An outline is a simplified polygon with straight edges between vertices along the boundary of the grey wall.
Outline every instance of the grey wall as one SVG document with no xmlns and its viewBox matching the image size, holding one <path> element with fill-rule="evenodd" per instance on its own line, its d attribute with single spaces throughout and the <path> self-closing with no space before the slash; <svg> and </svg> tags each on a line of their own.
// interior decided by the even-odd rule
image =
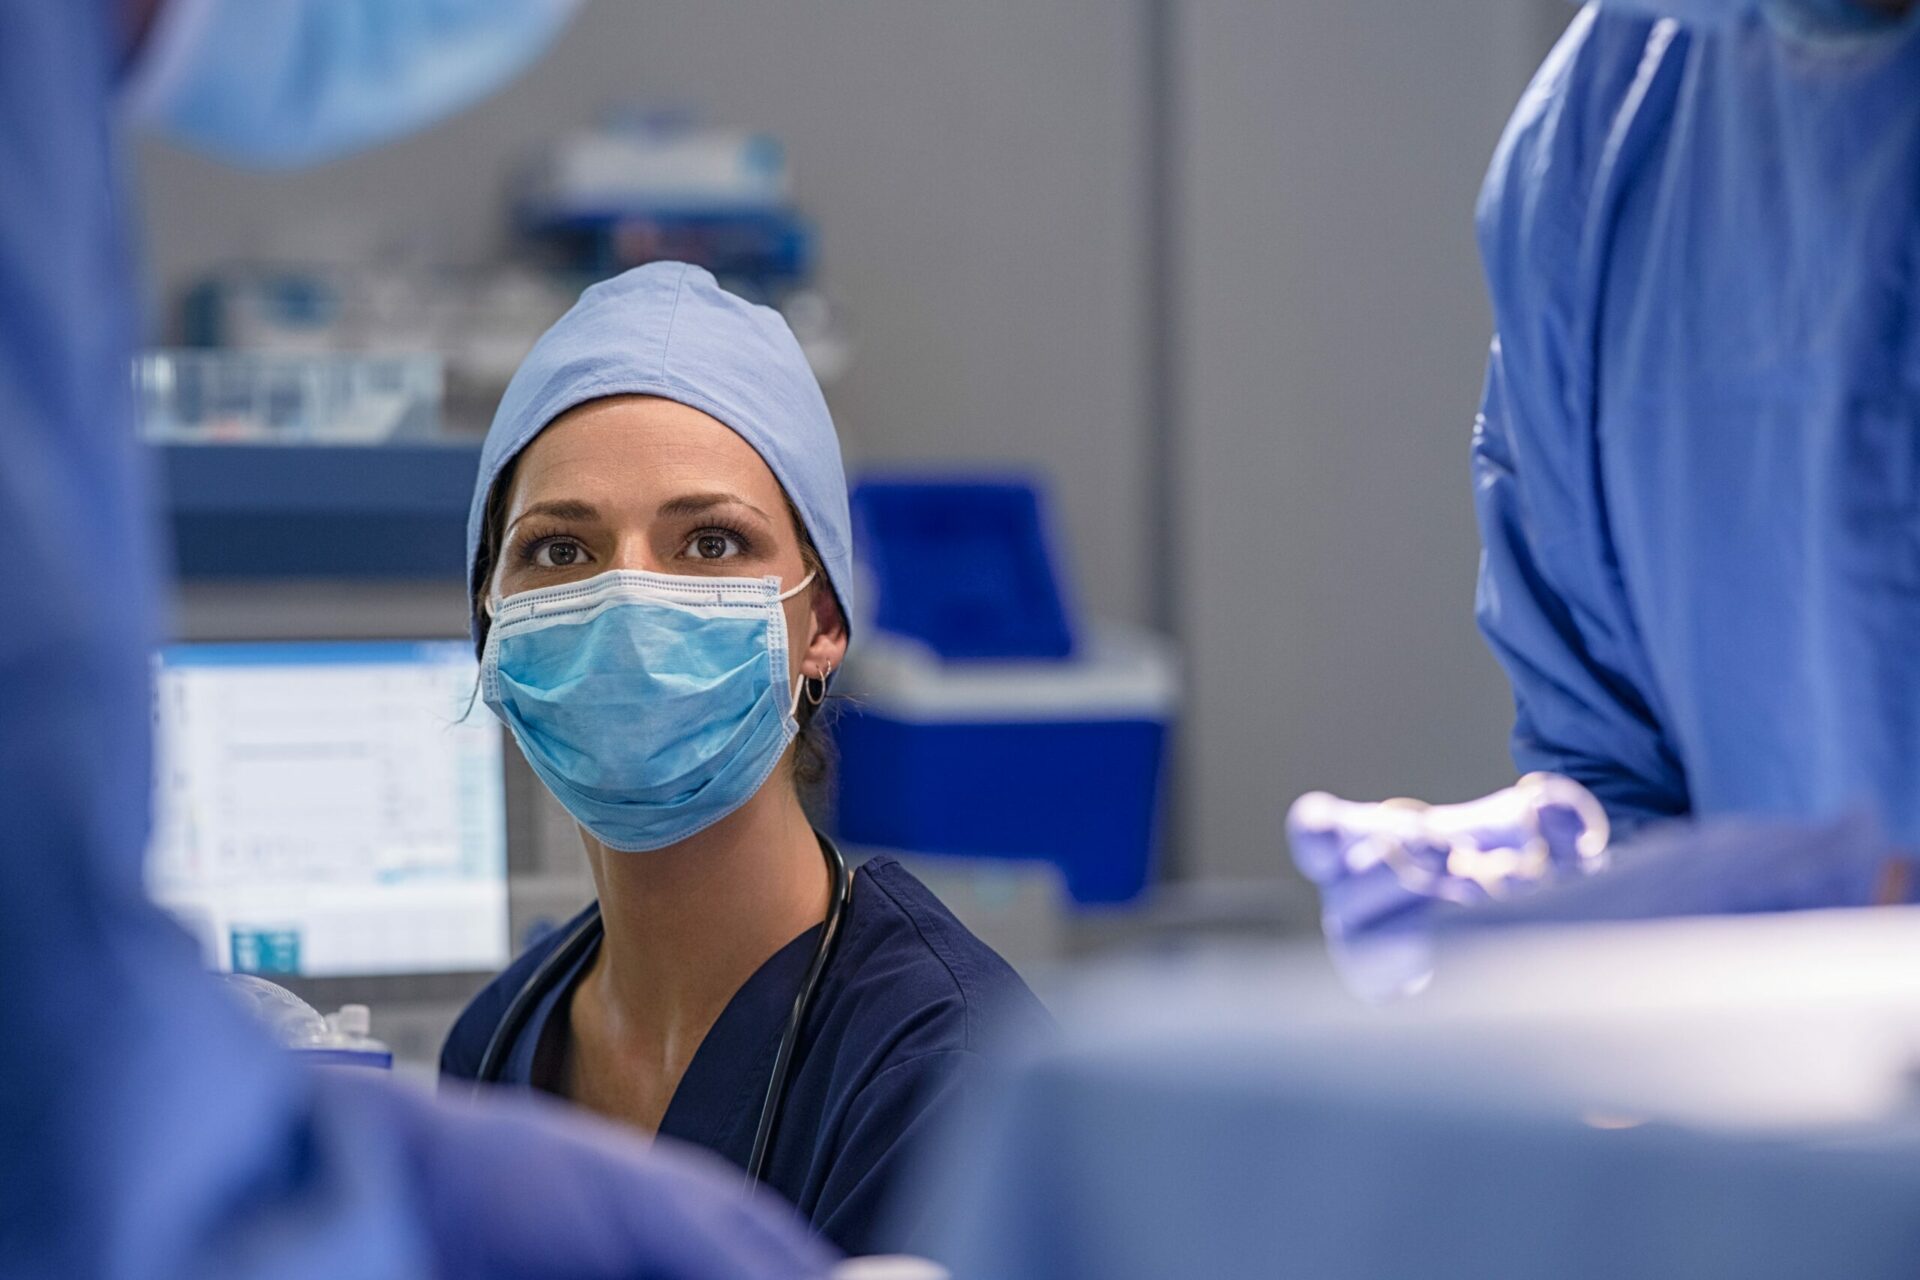
<svg viewBox="0 0 1920 1280">
<path fill-rule="evenodd" d="M 1558 0 L 1369 4 L 1268 0 L 728 0 L 598 0 L 541 67 L 469 115 L 383 151 L 295 176 L 238 175 L 155 144 L 142 151 L 152 256 L 164 290 L 212 262 L 248 254 L 323 257 L 404 250 L 462 262 L 501 245 L 500 193 L 512 159 L 616 100 L 694 104 L 722 122 L 771 128 L 791 144 L 801 199 L 823 225 L 825 280 L 851 313 L 862 344 L 834 404 L 856 459 L 1029 461 L 1055 476 L 1082 596 L 1097 613 L 1172 620 L 1187 642 L 1192 685 L 1172 864 L 1205 877 L 1286 875 L 1281 823 L 1288 800 L 1312 786 L 1363 796 L 1463 797 L 1506 782 L 1506 690 L 1469 620 L 1475 554 L 1465 456 L 1488 329 L 1469 226 L 1474 192 L 1502 120 L 1567 7 Z M 1157 174 L 1172 179 L 1162 207 L 1149 198 Z"/>
<path fill-rule="evenodd" d="M 1502 677 L 1476 637 L 1470 616 L 1476 553 L 1466 456 L 1489 327 L 1472 239 L 1472 201 L 1498 131 L 1563 10 L 1524 0 L 1439 4 L 1281 4 L 1266 0 L 1178 0 L 1171 32 L 1174 73 L 1174 368 L 1181 429 L 1172 452 L 1183 574 L 1177 585 L 1190 663 L 1193 731 L 1186 742 L 1183 836 L 1188 867 L 1209 875 L 1263 875 L 1284 866 L 1283 819 L 1291 798 L 1318 787 L 1360 798 L 1464 799 L 1512 780 L 1503 742 L 1511 707 Z M 1295 901 L 1309 919 L 1312 899 L 1303 888 Z"/>
</svg>

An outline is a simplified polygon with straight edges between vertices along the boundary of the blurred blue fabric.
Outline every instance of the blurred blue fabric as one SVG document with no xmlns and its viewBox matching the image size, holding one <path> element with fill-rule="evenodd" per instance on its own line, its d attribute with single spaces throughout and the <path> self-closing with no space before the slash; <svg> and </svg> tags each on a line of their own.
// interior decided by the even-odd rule
<svg viewBox="0 0 1920 1280">
<path fill-rule="evenodd" d="M 1920 253 L 1920 18 L 1836 42 L 1795 38 L 1783 17 L 1865 12 L 1852 4 L 1650 3 L 1701 20 L 1691 27 L 1608 6 L 1582 11 L 1528 90 L 1500 143 L 1480 201 L 1479 228 L 1497 328 L 1472 453 L 1484 553 L 1477 605 L 1483 630 L 1511 677 L 1518 707 L 1512 748 L 1520 768 L 1568 774 L 1601 797 L 1621 834 L 1660 816 L 1745 814 L 1817 821 L 1860 809 L 1876 817 L 1895 841 L 1920 846 L 1920 499 Z"/>
<path fill-rule="evenodd" d="M 652 395 L 698 409 L 734 431 L 758 452 L 802 518 L 845 617 L 851 619 L 852 555 L 848 493 L 837 432 L 817 380 L 786 320 L 776 311 L 730 294 L 704 269 L 673 261 L 638 267 L 587 289 L 573 307 L 544 334 L 519 367 L 498 407 L 485 441 L 467 528 L 467 561 L 475 607 L 470 623 L 476 640 L 481 630 L 477 602 L 483 590 L 478 562 L 487 502 L 496 482 L 532 440 L 561 414 L 590 400 L 619 395 Z"/>
<path fill-rule="evenodd" d="M 0 1275 L 47 1277 L 565 1276 L 788 1277 L 821 1271 L 828 1258 L 782 1207 L 749 1198 L 736 1177 L 677 1151 L 648 1152 L 527 1106 L 491 1114 L 457 1109 L 386 1086 L 317 1079 L 275 1048 L 199 968 L 196 947 L 145 899 L 141 867 L 151 794 L 149 669 L 158 582 L 146 458 L 134 443 L 130 376 L 137 283 L 127 239 L 114 105 L 124 41 L 115 0 L 0 0 L 0 549 L 0 1025 Z"/>
<path fill-rule="evenodd" d="M 1891 845 L 1871 817 L 1855 816 L 1824 824 L 1784 824 L 1735 819 L 1658 825 L 1615 852 L 1609 869 L 1591 878 L 1562 881 L 1523 898 L 1436 913 L 1436 923 L 1445 928 L 1638 920 L 1693 915 L 1728 915 L 1913 903 L 1916 883 L 1914 855 Z"/>
<path fill-rule="evenodd" d="M 142 123 L 171 140 L 231 163 L 270 169 L 315 163 L 394 138 L 452 115 L 502 85 L 544 53 L 570 17 L 579 0 L 164 0 L 126 90 L 127 109 Z"/>
<path fill-rule="evenodd" d="M 1920 1131 L 1900 1128 L 1869 1140 L 1760 1138 L 1659 1126 L 1598 1130 L 1495 1079 L 1472 1091 L 1426 1078 L 1419 1036 L 1400 1049 L 1363 1035 L 1303 1031 L 1291 988 L 1263 994 L 1262 965 L 1243 954 L 1111 974 L 1109 991 L 1058 1000 L 1063 1035 L 1011 1066 L 954 1133 L 943 1167 L 924 1194 L 941 1203 L 945 1234 L 931 1251 L 964 1280 L 1364 1280 L 1416 1276 L 1426 1280 L 1619 1280 L 1623 1277 L 1685 1277 L 1689 1280 L 1793 1280 L 1814 1275 L 1883 1280 L 1910 1276 L 1920 1251 Z"/>
<path fill-rule="evenodd" d="M 1828 823 L 1801 824 L 1739 819 L 1670 822 L 1646 828 L 1634 839 L 1610 848 L 1608 866 L 1592 875 L 1558 877 L 1505 898 L 1460 902 L 1413 894 L 1379 868 L 1322 885 L 1323 917 L 1330 954 L 1351 988 L 1370 1000 L 1416 992 L 1446 963 L 1435 947 L 1442 936 L 1501 926 L 1575 924 L 1863 907 L 1913 903 L 1920 888 L 1920 862 L 1914 852 L 1893 846 L 1870 815 L 1852 815 Z"/>
<path fill-rule="evenodd" d="M 1599 7 L 1675 19 L 1697 24 L 1735 23 L 1760 15 L 1784 34 L 1815 42 L 1846 41 L 1861 37 L 1874 37 L 1894 30 L 1913 18 L 1858 0 L 1599 0 Z"/>
</svg>

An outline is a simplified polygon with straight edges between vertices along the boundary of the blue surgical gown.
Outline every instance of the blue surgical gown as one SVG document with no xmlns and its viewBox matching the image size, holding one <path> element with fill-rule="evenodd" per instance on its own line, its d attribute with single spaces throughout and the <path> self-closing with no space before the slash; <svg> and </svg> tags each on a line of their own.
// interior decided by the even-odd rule
<svg viewBox="0 0 1920 1280">
<path fill-rule="evenodd" d="M 1512 678 L 1517 714 L 1512 746 L 1519 767 L 1567 773 L 1593 789 L 1624 829 L 1664 815 L 1744 814 L 1820 818 L 1858 810 L 1878 819 L 1898 842 L 1920 844 L 1920 34 L 1912 23 L 1860 41 L 1798 42 L 1744 4 L 1694 26 L 1604 8 L 1583 10 L 1531 86 L 1501 141 L 1480 201 L 1479 230 L 1497 326 L 1472 458 L 1484 552 L 1477 603 L 1482 629 Z"/>
<path fill-rule="evenodd" d="M 114 108 L 124 54 L 119 0 L 0 0 L 0 1029 L 0 1277 L 680 1277 L 685 1280 L 820 1274 L 831 1257 L 771 1196 L 748 1201 L 731 1172 L 693 1152 L 651 1153 L 549 1107 L 456 1108 L 402 1089 L 297 1069 L 199 969 L 197 949 L 146 900 L 140 875 L 151 791 L 149 659 L 155 636 L 156 561 L 144 461 L 133 440 L 131 390 L 136 281 L 122 203 Z"/>
<path fill-rule="evenodd" d="M 998 1039 L 1041 1034 L 1050 1023 L 1037 1001 L 1011 967 L 955 919 L 928 889 L 890 857 L 871 859 L 858 869 L 839 941 L 796 1047 L 790 1085 L 767 1164 L 764 1182 L 797 1206 L 816 1230 L 852 1255 L 911 1248 L 925 1224 L 894 1194 L 965 1097 Z M 697 1050 L 663 1117 L 660 1134 L 704 1147 L 746 1167 L 775 1054 L 820 935 L 817 925 L 771 957 L 733 997 Z M 593 959 L 587 953 L 549 986 L 514 1040 L 499 1081 L 558 1094 L 564 1089 L 571 994 Z M 534 971 L 579 923 L 578 919 L 526 952 L 477 996 L 452 1029 L 441 1056 L 444 1076 L 454 1082 L 472 1080 L 508 1006 Z"/>
</svg>

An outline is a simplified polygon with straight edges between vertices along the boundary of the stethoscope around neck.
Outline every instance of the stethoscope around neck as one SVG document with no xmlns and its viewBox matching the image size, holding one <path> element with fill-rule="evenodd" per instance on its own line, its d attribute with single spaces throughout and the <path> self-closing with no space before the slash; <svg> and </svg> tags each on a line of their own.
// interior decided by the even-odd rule
<svg viewBox="0 0 1920 1280">
<path fill-rule="evenodd" d="M 833 883 L 819 940 L 790 1012 L 775 1058 L 746 1167 L 749 1180 L 761 1181 L 788 1090 L 797 1045 L 811 1011 L 820 980 L 832 958 L 845 912 L 851 899 L 852 877 L 845 859 L 831 840 L 815 833 Z M 515 994 L 489 1040 L 475 1077 L 477 1085 L 499 1084 L 509 1056 L 536 1007 L 604 937 L 604 925 L 597 901 L 579 925 L 547 956 Z"/>
</svg>

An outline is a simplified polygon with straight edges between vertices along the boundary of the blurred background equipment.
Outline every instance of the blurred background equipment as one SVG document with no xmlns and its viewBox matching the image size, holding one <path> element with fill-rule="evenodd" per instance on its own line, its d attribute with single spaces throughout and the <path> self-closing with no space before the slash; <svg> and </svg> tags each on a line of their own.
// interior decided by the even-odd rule
<svg viewBox="0 0 1920 1280">
<path fill-rule="evenodd" d="M 235 368 L 234 380 L 257 368 L 299 364 L 291 357 L 305 357 L 305 368 L 355 371 L 377 361 L 398 361 L 444 371 L 444 392 L 438 385 L 418 433 L 478 437 L 491 417 L 493 406 L 532 342 L 570 306 L 577 291 L 565 281 L 510 261 L 480 266 L 452 267 L 414 261 L 334 265 L 260 263 L 224 264 L 190 286 L 182 297 L 177 329 L 183 343 L 200 352 L 203 369 Z M 325 431 L 337 441 L 352 438 L 335 427 Z"/>
<path fill-rule="evenodd" d="M 704 127 L 682 114 L 629 112 L 611 117 L 601 128 L 568 134 L 545 149 L 523 175 L 517 221 L 529 242 L 545 249 L 560 265 L 601 279 L 654 261 L 684 261 L 707 268 L 733 292 L 766 300 L 805 283 L 812 275 L 815 234 L 791 203 L 792 182 L 783 145 L 773 135 Z"/>
<path fill-rule="evenodd" d="M 158 444 L 250 443 L 367 444 L 431 436 L 440 426 L 443 391 L 442 365 L 437 357 L 414 355 L 336 356 L 264 349 L 244 352 L 173 350 L 148 352 L 135 363 L 135 381 L 146 437 Z"/>
<path fill-rule="evenodd" d="M 337 443 L 377 441 L 402 429 L 400 420 L 386 430 L 373 394 L 404 378 L 407 433 L 479 437 L 519 362 L 587 284 L 652 261 L 686 261 L 708 268 L 732 291 L 784 310 L 824 382 L 842 374 L 851 356 L 837 311 L 815 286 L 815 231 L 790 200 L 791 179 L 783 146 L 773 136 L 702 126 L 683 114 L 627 111 L 598 128 L 575 131 L 537 149 L 514 182 L 513 238 L 485 260 L 454 264 L 422 249 L 331 262 L 291 258 L 219 261 L 179 288 L 172 330 L 183 345 L 205 355 L 162 351 L 141 362 L 138 379 L 158 438 L 242 438 L 250 423 L 258 438 L 287 438 L 294 430 Z"/>
<path fill-rule="evenodd" d="M 310 978 L 486 970 L 509 960 L 501 734 L 489 715 L 472 705 L 477 669 L 468 646 L 457 642 L 178 644 L 163 651 L 156 676 L 157 816 L 147 873 L 153 895 L 189 925 L 213 970 Z"/>
</svg>

